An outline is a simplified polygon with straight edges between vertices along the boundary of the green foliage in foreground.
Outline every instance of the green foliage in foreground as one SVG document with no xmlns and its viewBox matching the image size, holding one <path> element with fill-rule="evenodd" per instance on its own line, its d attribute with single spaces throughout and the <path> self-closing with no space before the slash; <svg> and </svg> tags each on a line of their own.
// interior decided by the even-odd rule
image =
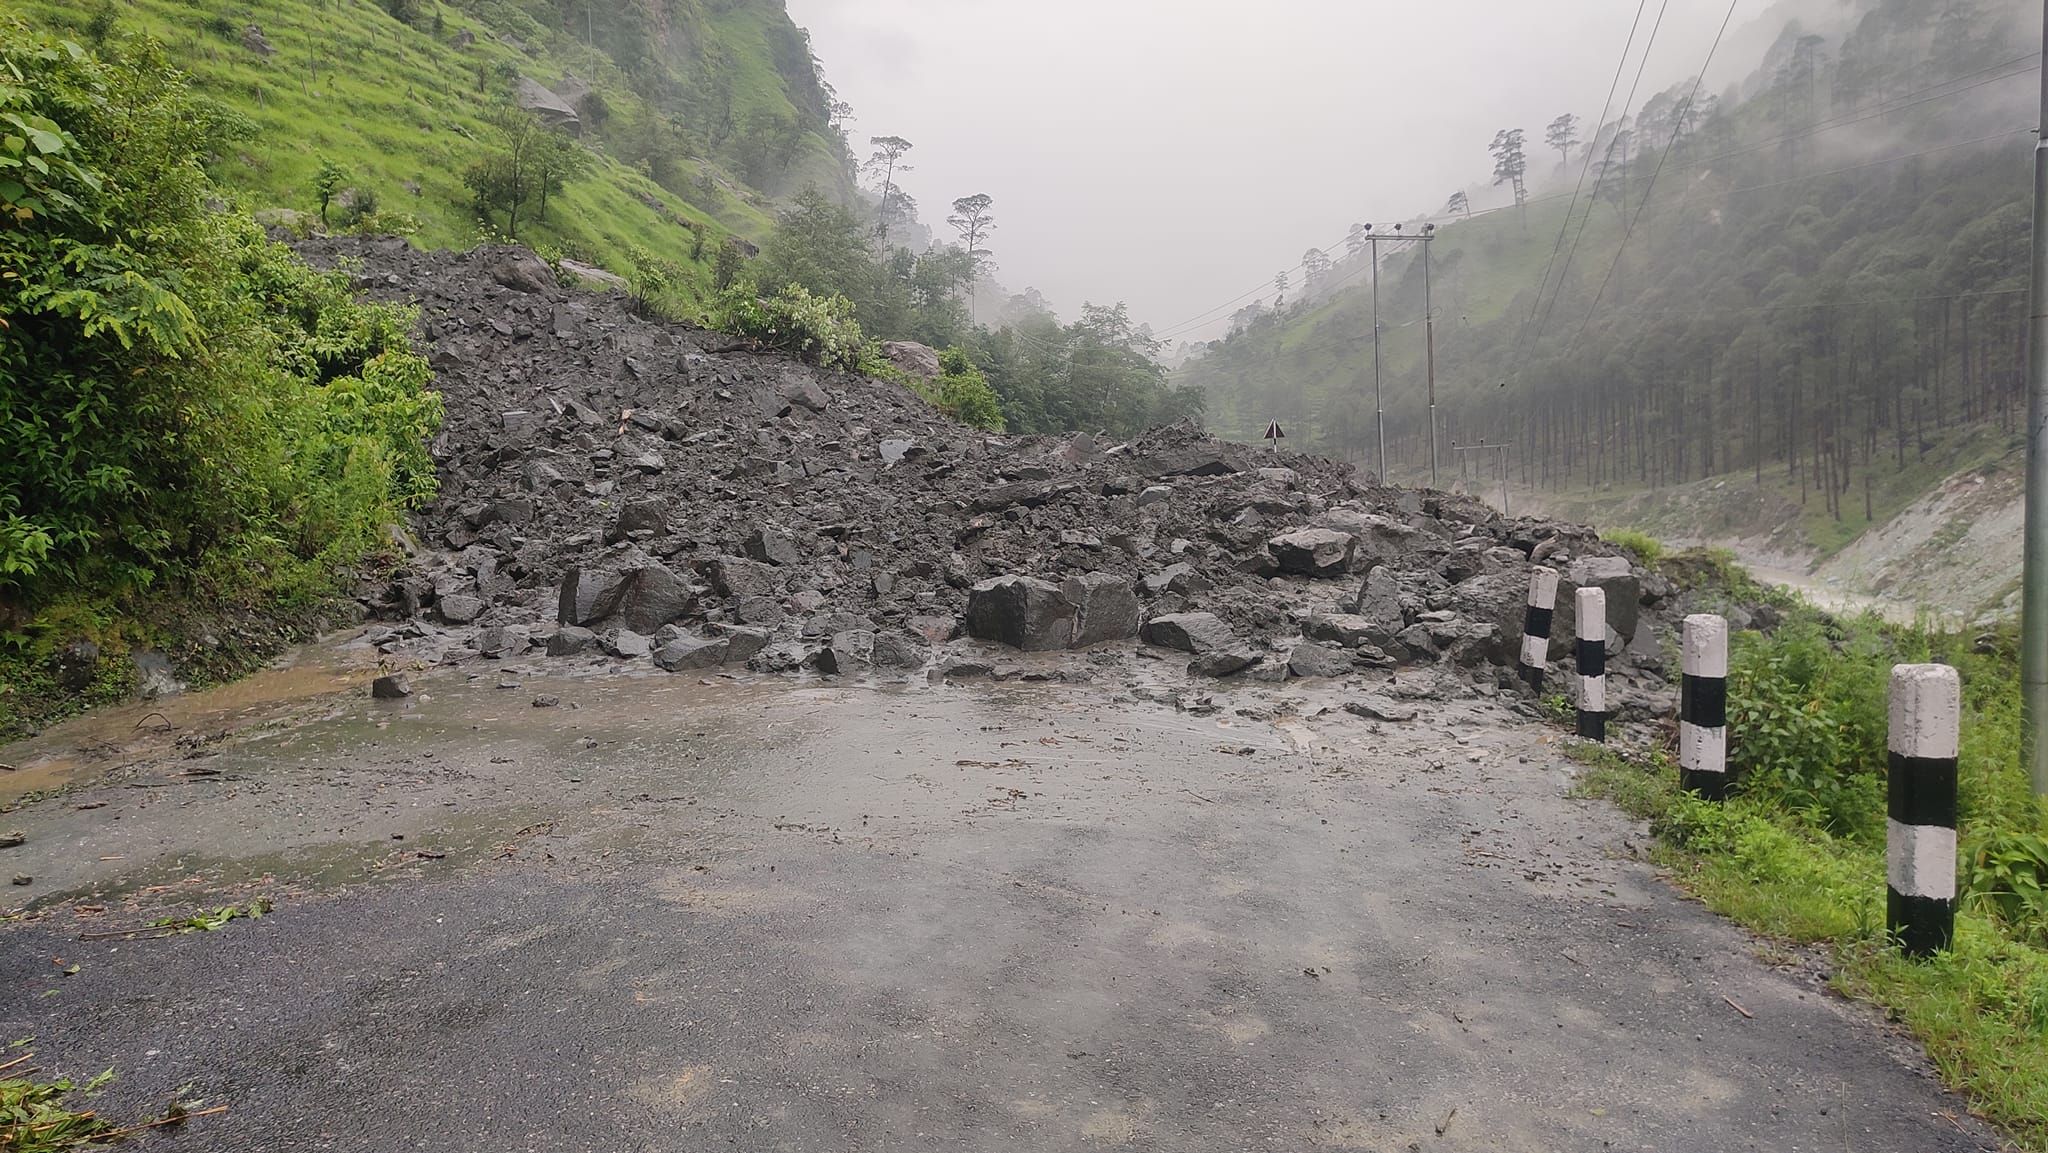
<svg viewBox="0 0 2048 1153">
<path fill-rule="evenodd" d="M 1980 652 L 1970 639 L 1887 624 L 1872 616 L 1839 622 L 1804 611 L 1770 637 L 1742 633 L 1732 657 L 1730 688 L 1731 764 L 1740 774 L 1737 794 L 1725 805 L 1708 804 L 1676 789 L 1676 767 L 1664 752 L 1629 757 L 1606 748 L 1583 747 L 1582 793 L 1609 798 L 1651 824 L 1660 841 L 1656 860 L 1710 907 L 1767 936 L 1831 947 L 1838 990 L 1883 1004 L 1923 1040 L 1946 1081 L 1970 1093 L 1980 1111 L 2036 1147 L 2048 1137 L 2048 841 L 2043 840 L 2044 817 L 2018 764 L 2018 666 L 2008 637 Z M 1885 944 L 1885 689 L 1892 663 L 1930 660 L 1953 664 L 1963 673 L 1965 698 L 1960 773 L 1963 900 L 1954 950 L 1926 963 L 1906 960 Z"/>
<path fill-rule="evenodd" d="M 1642 564 L 1653 567 L 1666 555 L 1662 542 L 1642 532 L 1628 529 L 1613 529 L 1600 533 L 1604 541 L 1626 549 L 1635 554 Z"/>
<path fill-rule="evenodd" d="M 81 1148 L 114 1134 L 119 1127 L 90 1111 L 72 1108 L 65 1099 L 74 1093 L 92 1094 L 114 1078 L 111 1069 L 81 1087 L 67 1079 L 41 1084 L 25 1078 L 0 1081 L 0 1151 L 7 1153 L 53 1153 Z"/>
<path fill-rule="evenodd" d="M 215 210 L 202 160 L 221 143 L 218 120 L 153 44 L 136 42 L 106 60 L 7 22 L 0 34 L 0 254 L 0 436 L 0 597 L 33 610 L 62 595 L 115 595 L 202 572 L 257 577 L 278 591 L 314 592 L 337 567 L 355 561 L 403 509 L 432 497 L 436 481 L 423 441 L 438 427 L 442 410 L 425 361 L 409 346 L 410 312 L 355 301 L 344 274 L 320 274 L 268 239 L 247 215 Z"/>
</svg>

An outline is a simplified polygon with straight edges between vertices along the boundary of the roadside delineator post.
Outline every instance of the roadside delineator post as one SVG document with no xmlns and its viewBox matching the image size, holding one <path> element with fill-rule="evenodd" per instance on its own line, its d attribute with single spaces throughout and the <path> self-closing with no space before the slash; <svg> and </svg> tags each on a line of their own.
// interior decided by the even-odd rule
<svg viewBox="0 0 2048 1153">
<path fill-rule="evenodd" d="M 1521 677 L 1533 689 L 1541 691 L 1548 658 L 1548 644 L 1551 634 L 1559 576 L 1557 570 L 1544 566 L 1535 566 L 1531 572 L 1521 658 Z"/>
<path fill-rule="evenodd" d="M 1727 792 L 1726 752 L 1727 748 L 1726 712 L 1728 661 L 1728 631 L 1725 619 L 1715 614 L 1694 614 L 1684 620 L 1680 717 L 1680 787 L 1711 801 L 1723 801 Z"/>
<path fill-rule="evenodd" d="M 1925 957 L 1950 947 L 1953 938 L 1957 864 L 1958 770 L 1961 685 L 1959 673 L 1950 666 L 1926 664 L 1894 666 L 1889 695 L 1887 930 L 1909 956 Z"/>
<path fill-rule="evenodd" d="M 1580 684 L 1577 718 L 1577 736 L 1604 743 L 1606 737 L 1607 707 L 1605 666 L 1608 628 L 1605 591 L 1599 588 L 1580 588 L 1575 592 L 1577 632 L 1576 661 Z"/>
</svg>

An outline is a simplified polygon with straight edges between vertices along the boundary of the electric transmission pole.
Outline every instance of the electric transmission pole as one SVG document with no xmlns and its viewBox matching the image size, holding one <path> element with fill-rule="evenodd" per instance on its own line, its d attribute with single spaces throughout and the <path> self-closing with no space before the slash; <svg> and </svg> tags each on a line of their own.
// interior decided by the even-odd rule
<svg viewBox="0 0 2048 1153">
<path fill-rule="evenodd" d="M 2044 72 L 2041 115 L 2036 142 L 2029 359 L 2028 455 L 2023 570 L 2022 635 L 2022 756 L 2037 795 L 2048 795 L 2048 72 Z M 2044 47 L 2048 47 L 2048 17 L 2044 17 Z"/>
</svg>

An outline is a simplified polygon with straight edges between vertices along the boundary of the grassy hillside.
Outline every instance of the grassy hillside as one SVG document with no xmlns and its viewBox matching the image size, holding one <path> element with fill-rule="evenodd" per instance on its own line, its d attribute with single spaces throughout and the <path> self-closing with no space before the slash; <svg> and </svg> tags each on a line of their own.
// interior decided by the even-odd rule
<svg viewBox="0 0 2048 1153">
<path fill-rule="evenodd" d="M 481 224 L 461 175 L 494 141 L 486 114 L 510 96 L 521 75 L 560 91 L 567 73 L 594 87 L 599 118 L 582 102 L 593 171 L 549 204 L 546 219 L 521 222 L 519 239 L 623 272 L 635 246 L 682 265 L 686 291 L 707 289 L 711 263 L 725 236 L 760 240 L 771 227 L 773 195 L 810 183 L 843 193 L 848 185 L 843 150 L 804 38 L 776 0 L 683 0 L 652 12 L 613 0 L 566 14 L 550 1 L 467 0 L 453 5 L 424 0 L 272 0 L 256 8 L 229 0 L 115 0 L 96 6 L 65 0 L 26 0 L 14 9 L 33 26 L 92 44 L 96 36 L 148 36 L 163 42 L 173 62 L 190 73 L 195 91 L 247 119 L 243 140 L 211 166 L 217 182 L 250 210 L 281 208 L 316 213 L 315 175 L 328 160 L 347 170 L 345 185 L 375 197 L 379 227 L 407 232 L 423 247 L 466 246 L 478 239 Z"/>
</svg>

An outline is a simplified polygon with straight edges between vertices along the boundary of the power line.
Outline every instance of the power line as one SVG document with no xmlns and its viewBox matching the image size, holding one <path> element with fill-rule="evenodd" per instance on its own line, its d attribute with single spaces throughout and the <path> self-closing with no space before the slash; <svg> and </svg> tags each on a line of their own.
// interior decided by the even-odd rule
<svg viewBox="0 0 2048 1153">
<path fill-rule="evenodd" d="M 1592 163 L 1593 143 L 1589 141 L 1583 163 L 1551 254 L 1547 260 L 1536 298 L 1517 338 L 1515 363 L 1520 364 L 1528 335 L 1549 284 L 1551 271 L 1564 242 L 1577 201 Z M 1596 141 L 1613 101 L 1648 0 L 1639 0 L 1639 6 L 1626 41 L 1607 95 L 1593 129 Z M 1648 50 L 1647 44 L 1644 55 L 1647 60 Z"/>
<path fill-rule="evenodd" d="M 2041 53 L 2033 53 L 1935 83 L 1884 101 L 1866 113 L 1858 109 L 1855 115 L 1818 122 L 1796 132 L 1712 156 L 1684 162 L 1674 170 L 1701 167 L 1757 151 L 1770 146 L 1808 137 L 1962 94 L 2004 80 L 2038 71 Z M 1558 193 L 1531 198 L 1520 205 L 1510 204 L 1462 213 L 1441 213 L 1419 217 L 1417 223 L 1456 223 L 1462 220 L 1473 220 L 1530 205 L 1543 205 L 1569 199 L 1576 202 L 1577 189 L 1572 193 Z M 1168 339 L 1209 323 L 1221 312 L 1252 297 L 1262 295 L 1269 282 L 1264 282 L 1229 300 L 1161 330 L 1160 339 Z M 1808 179 L 1906 159 L 2003 138 L 2012 133 L 2002 133 L 1842 169 L 1830 170 L 1795 179 Z M 2032 65 L 2019 71 L 1993 76 L 1981 82 L 1947 92 L 1937 91 L 1962 82 L 2028 62 Z M 1797 180 L 1703 195 L 1731 195 L 1737 192 L 1780 186 Z M 1568 207 L 1564 226 L 1569 227 L 1572 208 Z M 1291 274 L 1305 266 L 1297 264 L 1285 270 Z M 1539 332 L 1548 322 L 1548 314 L 1538 326 Z M 1341 239 L 1325 248 L 1341 246 Z M 1558 277 L 1561 290 L 1563 277 Z"/>
<path fill-rule="evenodd" d="M 1588 315 L 1567 349 L 1567 357 L 1575 347 L 1597 313 L 1600 300 L 1618 267 L 1637 223 L 1648 206 L 1656 184 L 1698 93 L 1739 1 L 1731 0 L 1726 15 L 1691 91 L 1675 116 L 1672 137 L 1662 154 L 1643 193 L 1636 212 L 1630 219 L 1607 272 L 1589 307 Z"/>
</svg>

